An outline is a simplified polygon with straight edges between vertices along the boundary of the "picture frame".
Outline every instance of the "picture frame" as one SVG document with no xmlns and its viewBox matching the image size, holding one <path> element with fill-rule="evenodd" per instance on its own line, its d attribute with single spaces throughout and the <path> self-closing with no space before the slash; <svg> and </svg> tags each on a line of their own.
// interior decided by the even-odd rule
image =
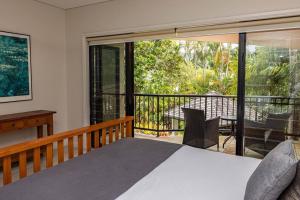
<svg viewBox="0 0 300 200">
<path fill-rule="evenodd" d="M 31 40 L 30 35 L 8 32 L 0 31 L 0 103 L 4 103 L 22 101 L 27 101 L 33 99 L 32 90 L 32 77 L 31 54 Z"/>
</svg>

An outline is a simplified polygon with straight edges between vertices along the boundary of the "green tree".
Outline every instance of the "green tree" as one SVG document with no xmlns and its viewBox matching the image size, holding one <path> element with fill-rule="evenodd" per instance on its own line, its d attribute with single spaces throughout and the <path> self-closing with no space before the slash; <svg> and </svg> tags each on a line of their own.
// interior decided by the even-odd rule
<svg viewBox="0 0 300 200">
<path fill-rule="evenodd" d="M 172 94 L 177 92 L 178 85 L 180 81 L 181 70 L 182 70 L 181 66 L 185 64 L 185 61 L 179 52 L 180 50 L 179 46 L 177 42 L 172 40 L 159 40 L 155 41 L 142 41 L 135 43 L 135 92 L 138 93 L 163 94 Z"/>
<path fill-rule="evenodd" d="M 213 90 L 218 92 L 222 94 L 236 94 L 237 72 L 237 45 L 233 45 L 229 43 L 212 42 L 192 41 L 182 41 L 180 44 L 182 49 L 183 55 L 187 62 L 194 66 L 195 69 L 197 70 L 196 75 L 194 82 L 194 93 L 199 94 L 204 94 L 208 92 Z"/>
<path fill-rule="evenodd" d="M 291 79 L 292 75 L 293 67 L 290 62 L 290 58 L 289 49 L 285 48 L 275 48 L 264 46 L 255 46 L 255 50 L 247 51 L 246 79 L 246 94 L 249 95 L 277 96 L 290 96 Z"/>
</svg>

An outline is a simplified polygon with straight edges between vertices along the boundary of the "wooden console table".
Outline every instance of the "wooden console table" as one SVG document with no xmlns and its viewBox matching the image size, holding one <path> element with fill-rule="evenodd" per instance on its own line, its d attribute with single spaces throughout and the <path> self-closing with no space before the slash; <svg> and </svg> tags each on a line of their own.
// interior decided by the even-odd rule
<svg viewBox="0 0 300 200">
<path fill-rule="evenodd" d="M 36 127 L 37 129 L 37 138 L 39 138 L 43 137 L 43 125 L 47 125 L 47 134 L 48 136 L 53 134 L 53 115 L 57 112 L 53 111 L 42 110 L 39 110 L 35 111 L 27 112 L 12 114 L 4 115 L 0 115 L 0 133 L 8 132 L 13 131 L 20 130 L 22 129 Z"/>
</svg>

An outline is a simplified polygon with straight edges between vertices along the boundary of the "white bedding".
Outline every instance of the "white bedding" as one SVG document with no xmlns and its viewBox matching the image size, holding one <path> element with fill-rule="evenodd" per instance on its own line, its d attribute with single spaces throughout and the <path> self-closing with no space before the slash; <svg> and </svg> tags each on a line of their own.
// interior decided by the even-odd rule
<svg viewBox="0 0 300 200">
<path fill-rule="evenodd" d="M 119 200 L 159 200 L 157 199 L 186 200 L 192 199 L 203 200 L 243 200 L 244 195 L 247 182 L 253 172 L 260 162 L 258 159 L 242 157 L 204 150 L 187 146 L 183 146 L 165 161 L 134 185 L 127 191 L 117 198 Z"/>
</svg>

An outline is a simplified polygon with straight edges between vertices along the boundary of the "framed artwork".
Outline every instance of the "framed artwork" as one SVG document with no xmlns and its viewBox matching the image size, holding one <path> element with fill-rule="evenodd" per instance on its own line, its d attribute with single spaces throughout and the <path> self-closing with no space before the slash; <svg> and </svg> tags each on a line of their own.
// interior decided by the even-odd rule
<svg viewBox="0 0 300 200">
<path fill-rule="evenodd" d="M 19 101 L 32 100 L 31 73 L 31 57 L 30 36 L 28 35 L 4 32 L 0 32 L 0 103 L 7 102 Z"/>
</svg>

